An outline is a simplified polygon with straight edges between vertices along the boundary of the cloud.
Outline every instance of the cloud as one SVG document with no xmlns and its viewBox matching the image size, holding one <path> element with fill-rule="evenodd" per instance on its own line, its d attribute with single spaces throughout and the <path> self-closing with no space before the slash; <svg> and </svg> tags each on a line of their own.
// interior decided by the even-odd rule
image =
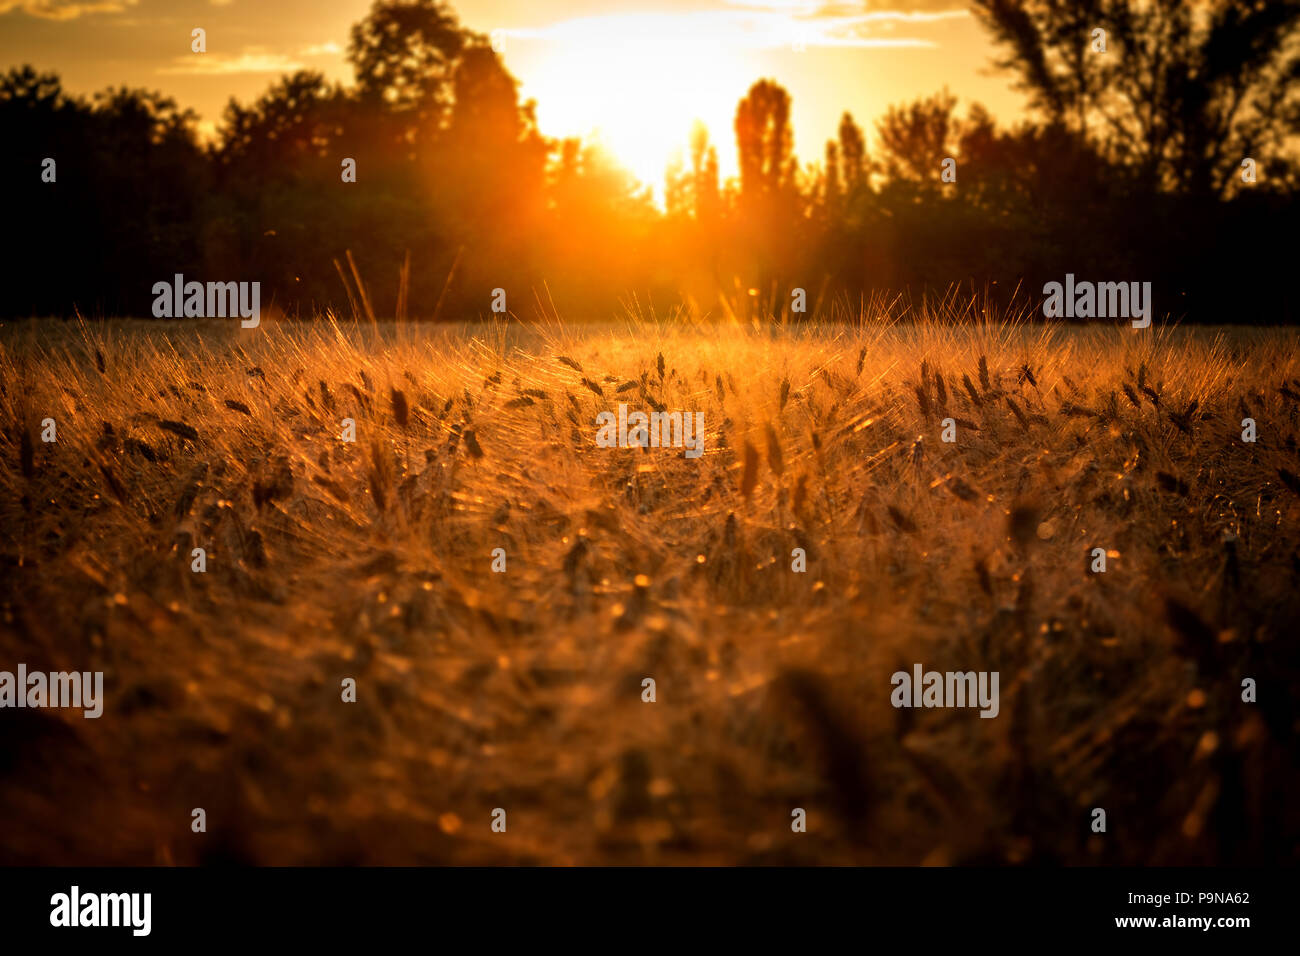
<svg viewBox="0 0 1300 956">
<path fill-rule="evenodd" d="M 74 19 L 84 14 L 105 13 L 119 13 L 137 4 L 139 0 L 0 0 L 0 14 L 8 13 L 15 10 L 21 10 L 30 16 L 59 21 Z"/>
<path fill-rule="evenodd" d="M 963 16 L 967 14 L 966 5 L 960 0 L 909 0 L 905 3 L 906 9 L 900 9 L 898 0 L 822 0 L 723 0 L 729 6 L 781 12 L 802 17 L 814 18 L 855 16 L 867 13 L 877 13 L 896 19 L 908 19 L 929 18 L 935 14 Z"/>
<path fill-rule="evenodd" d="M 304 64 L 282 54 L 268 53 L 256 48 L 249 48 L 237 56 L 212 53 L 182 55 L 174 58 L 171 66 L 159 68 L 157 73 L 173 75 L 221 75 L 254 73 L 286 73 L 304 69 Z"/>
<path fill-rule="evenodd" d="M 806 18 L 794 18 L 794 30 L 811 30 L 815 38 L 807 45 L 842 46 L 873 46 L 888 45 L 873 33 L 878 29 L 893 32 L 900 24 L 912 27 L 929 25 L 940 21 L 965 18 L 969 15 L 967 10 L 904 11 L 892 10 L 872 10 L 853 13 L 843 12 L 844 4 L 834 6 L 824 5 L 817 13 Z M 915 45 L 936 46 L 933 42 L 926 41 Z"/>
<path fill-rule="evenodd" d="M 343 51 L 341 45 L 332 41 L 323 43 L 310 45 L 300 50 L 298 55 L 304 57 L 327 56 L 340 54 Z"/>
<path fill-rule="evenodd" d="M 968 17 L 968 10 L 951 8 L 953 0 L 947 0 L 930 10 L 874 9 L 870 2 L 827 2 L 823 0 L 728 0 L 729 8 L 687 12 L 606 14 L 562 20 L 537 28 L 502 29 L 500 33 L 509 38 L 592 45 L 661 44 L 671 49 L 703 43 L 747 47 L 751 49 L 775 49 L 792 46 L 870 48 L 933 47 L 938 44 L 924 36 L 896 36 L 898 27 L 916 28 L 918 33 L 940 21 Z"/>
</svg>

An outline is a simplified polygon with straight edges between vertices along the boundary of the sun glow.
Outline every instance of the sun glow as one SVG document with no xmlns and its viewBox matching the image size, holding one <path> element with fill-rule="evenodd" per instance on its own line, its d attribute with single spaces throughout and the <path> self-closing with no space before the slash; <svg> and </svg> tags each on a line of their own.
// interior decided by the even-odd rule
<svg viewBox="0 0 1300 956">
<path fill-rule="evenodd" d="M 744 50 L 726 49 L 697 18 L 642 15 L 616 15 L 564 22 L 564 30 L 524 33 L 512 42 L 520 44 L 522 96 L 536 100 L 538 125 L 546 136 L 597 137 L 614 158 L 661 197 L 665 170 L 676 153 L 686 155 L 690 130 L 696 119 L 704 122 L 717 149 L 722 176 L 734 173 L 735 161 L 731 127 L 736 106 L 759 69 Z M 516 51 L 508 48 L 507 63 Z"/>
</svg>

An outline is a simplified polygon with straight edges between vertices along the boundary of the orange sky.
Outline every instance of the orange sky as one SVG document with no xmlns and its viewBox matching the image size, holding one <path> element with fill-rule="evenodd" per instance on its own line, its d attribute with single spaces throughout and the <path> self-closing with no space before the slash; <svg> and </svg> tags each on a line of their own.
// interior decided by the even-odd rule
<svg viewBox="0 0 1300 956">
<path fill-rule="evenodd" d="M 451 4 L 467 27 L 494 35 L 507 65 L 522 82 L 523 96 L 537 98 L 540 127 L 549 136 L 598 134 L 620 161 L 659 189 L 665 162 L 685 141 L 694 118 L 704 119 L 717 143 L 724 176 L 736 170 L 731 125 L 737 99 L 759 77 L 774 78 L 792 92 L 796 152 L 804 162 L 818 161 L 845 108 L 867 126 L 888 105 L 949 88 L 964 103 L 979 99 L 1005 120 L 1015 117 L 1021 102 L 1005 75 L 991 73 L 989 39 L 956 0 L 463 0 Z M 309 67 L 341 80 L 351 80 L 344 57 L 349 27 L 369 10 L 370 0 L 0 0 L 0 59 L 5 67 L 26 62 L 61 73 L 68 88 L 83 93 L 120 83 L 162 89 L 213 123 L 228 98 L 253 99 L 280 73 Z M 198 25 L 208 30 L 208 53 L 190 53 L 190 30 Z"/>
</svg>

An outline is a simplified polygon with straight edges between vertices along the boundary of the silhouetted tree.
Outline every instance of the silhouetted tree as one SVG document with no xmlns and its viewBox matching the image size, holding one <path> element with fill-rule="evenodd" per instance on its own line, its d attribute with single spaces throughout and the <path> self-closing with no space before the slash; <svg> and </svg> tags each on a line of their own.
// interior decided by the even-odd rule
<svg viewBox="0 0 1300 956">
<path fill-rule="evenodd" d="M 1296 128 L 1295 6 L 1300 0 L 1261 3 L 986 0 L 980 6 L 1034 103 L 1030 120 L 1005 129 L 976 104 L 960 119 L 948 92 L 891 108 L 876 126 L 879 142 L 870 163 L 861 128 L 844 112 L 820 166 L 800 167 L 793 156 L 790 95 L 770 79 L 753 84 L 735 112 L 741 175 L 720 182 L 716 150 L 701 123 L 665 179 L 666 216 L 654 208 L 649 191 L 595 142 L 547 142 L 516 82 L 482 37 L 460 27 L 448 6 L 433 0 L 379 0 L 351 35 L 357 85 L 338 85 L 311 71 L 281 77 L 251 103 L 230 102 L 212 146 L 200 147 L 193 115 L 157 92 L 114 88 L 89 99 L 65 95 L 57 77 L 24 66 L 0 78 L 0 188 L 22 235 L 9 252 L 4 314 L 148 314 L 153 283 L 179 272 L 205 280 L 261 280 L 262 300 L 305 315 L 350 304 L 334 262 L 351 278 L 350 253 L 378 315 L 393 314 L 400 273 L 412 314 L 482 315 L 492 287 L 507 287 L 512 312 L 544 300 L 571 314 L 602 314 L 630 293 L 659 303 L 683 294 L 703 303 L 740 291 L 754 313 L 776 307 L 795 285 L 830 296 L 892 290 L 941 293 L 967 280 L 987 290 L 1033 289 L 1065 272 L 1153 281 L 1161 309 L 1275 322 L 1296 315 L 1287 242 L 1252 246 L 1252 283 L 1217 283 L 1226 243 L 1295 219 L 1299 178 L 1285 133 Z M 1256 153 L 1264 183 L 1220 197 L 1244 153 Z M 940 183 L 941 161 L 951 155 L 960 163 L 957 183 Z M 1091 52 L 1091 29 L 1107 29 L 1107 54 Z M 42 180 L 45 159 L 57 161 L 57 179 Z M 340 177 L 343 161 L 355 161 L 356 181 Z"/>
<path fill-rule="evenodd" d="M 8 220 L 21 226 L 22 236 L 10 244 L 6 263 L 7 289 L 3 308 L 11 313 L 68 314 L 76 307 L 88 313 L 141 313 L 150 300 L 146 276 L 157 280 L 195 264 L 197 253 L 196 223 L 208 180 L 207 164 L 197 141 L 194 114 L 157 92 L 119 88 L 99 93 L 91 102 L 64 94 L 58 76 L 26 67 L 10 70 L 0 81 L 0 125 L 6 146 L 0 153 L 0 174 Z M 52 182 L 42 179 L 49 159 Z"/>
<path fill-rule="evenodd" d="M 822 205 L 828 222 L 838 222 L 841 214 L 842 190 L 840 185 L 839 158 L 838 144 L 833 140 L 827 140 L 825 148 L 825 156 L 824 179 L 822 191 Z"/>
<path fill-rule="evenodd" d="M 328 162 L 333 166 L 334 151 L 346 128 L 347 110 L 342 89 L 327 82 L 322 74 L 308 70 L 281 77 L 251 106 L 242 106 L 232 97 L 223 114 L 220 141 L 214 155 L 218 163 L 235 175 L 287 178 Z"/>
<path fill-rule="evenodd" d="M 790 118 L 790 98 L 788 92 L 773 81 L 761 80 L 753 85 L 738 106 L 735 119 L 735 130 L 739 155 L 742 199 L 756 203 L 775 196 L 789 188 L 794 172 Z"/>
<path fill-rule="evenodd" d="M 434 175 L 434 202 L 457 241 L 467 246 L 466 274 L 492 281 L 492 288 L 504 283 L 505 264 L 510 263 L 510 275 L 520 276 L 530 252 L 537 249 L 539 221 L 545 206 L 545 185 L 548 145 L 537 130 L 533 103 L 519 103 L 516 79 L 505 69 L 497 54 L 484 42 L 473 41 L 465 47 L 452 75 L 453 102 L 432 171 Z"/>
<path fill-rule="evenodd" d="M 864 134 L 849 112 L 845 112 L 842 116 L 838 131 L 839 138 L 840 176 L 847 197 L 854 197 L 866 184 L 867 155 Z"/>
<path fill-rule="evenodd" d="M 439 123 L 451 101 L 450 85 L 455 63 L 467 41 L 467 36 L 451 8 L 441 0 L 376 0 L 366 18 L 352 27 L 348 56 L 354 67 L 359 97 L 371 105 L 381 102 L 396 112 L 416 111 Z"/>
<path fill-rule="evenodd" d="M 708 223 L 716 219 L 720 210 L 719 176 L 716 149 L 709 141 L 709 129 L 698 119 L 693 125 L 690 138 L 692 195 L 695 215 L 698 221 Z"/>
<path fill-rule="evenodd" d="M 778 280 L 778 274 L 789 274 L 794 257 L 791 253 L 800 244 L 796 232 L 799 199 L 795 179 L 797 167 L 792 154 L 789 93 L 774 81 L 761 80 L 752 86 L 737 108 L 734 125 L 738 150 L 740 177 L 739 205 L 741 240 L 751 262 L 748 282 L 761 289 Z"/>
<path fill-rule="evenodd" d="M 689 218 L 693 213 L 693 190 L 690 176 L 687 171 L 680 151 L 675 151 L 670 157 L 666 166 L 664 178 L 664 211 L 669 218 Z"/>
<path fill-rule="evenodd" d="M 975 0 L 974 10 L 1005 52 L 998 65 L 1016 72 L 1033 105 L 1051 123 L 1065 124 L 1103 145 L 1108 155 L 1135 168 L 1139 181 L 1150 188 L 1176 189 L 1198 195 L 1225 194 L 1237 180 L 1233 174 L 1243 157 L 1272 153 L 1300 128 L 1300 5 L 1296 0 L 1094 0 L 1071 4 L 1050 0 Z M 1094 49 L 1093 30 L 1105 30 L 1106 52 Z"/>
<path fill-rule="evenodd" d="M 954 154 L 959 124 L 953 115 L 956 99 L 946 91 L 904 106 L 891 106 L 877 125 L 877 167 L 891 186 L 905 186 L 912 196 L 935 196 L 939 191 L 942 160 Z"/>
</svg>

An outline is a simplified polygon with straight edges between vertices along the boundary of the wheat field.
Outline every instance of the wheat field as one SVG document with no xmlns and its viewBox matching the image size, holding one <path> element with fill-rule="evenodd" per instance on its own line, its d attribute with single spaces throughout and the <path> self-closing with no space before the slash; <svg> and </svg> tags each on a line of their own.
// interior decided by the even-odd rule
<svg viewBox="0 0 1300 956">
<path fill-rule="evenodd" d="M 853 321 L 805 327 L 683 316 L 588 326 L 559 322 L 438 326 L 318 322 L 18 323 L 0 328 L 0 667 L 104 671 L 104 716 L 94 721 L 64 710 L 10 710 L 0 748 L 0 860 L 6 863 L 645 864 L 1296 863 L 1300 835 L 1297 784 L 1300 371 L 1294 330 L 1049 326 L 924 315 L 896 322 L 865 311 Z M 913 667 L 1000 672 L 1001 712 L 893 708 L 889 675 Z M 598 447 L 595 416 L 620 404 L 704 413 L 704 450 Z M 1258 702 L 1242 701 L 1244 678 L 1258 682 Z M 807 811 L 807 833 L 791 830 L 793 809 Z M 1090 829 L 1093 808 L 1106 810 L 1107 832 Z M 1244 417 L 1256 420 L 1258 441 L 1242 441 Z M 192 831 L 192 809 L 205 809 L 207 832 Z M 206 572 L 192 571 L 193 548 L 205 549 Z M 490 828 L 495 808 L 509 817 L 505 833 Z"/>
</svg>

